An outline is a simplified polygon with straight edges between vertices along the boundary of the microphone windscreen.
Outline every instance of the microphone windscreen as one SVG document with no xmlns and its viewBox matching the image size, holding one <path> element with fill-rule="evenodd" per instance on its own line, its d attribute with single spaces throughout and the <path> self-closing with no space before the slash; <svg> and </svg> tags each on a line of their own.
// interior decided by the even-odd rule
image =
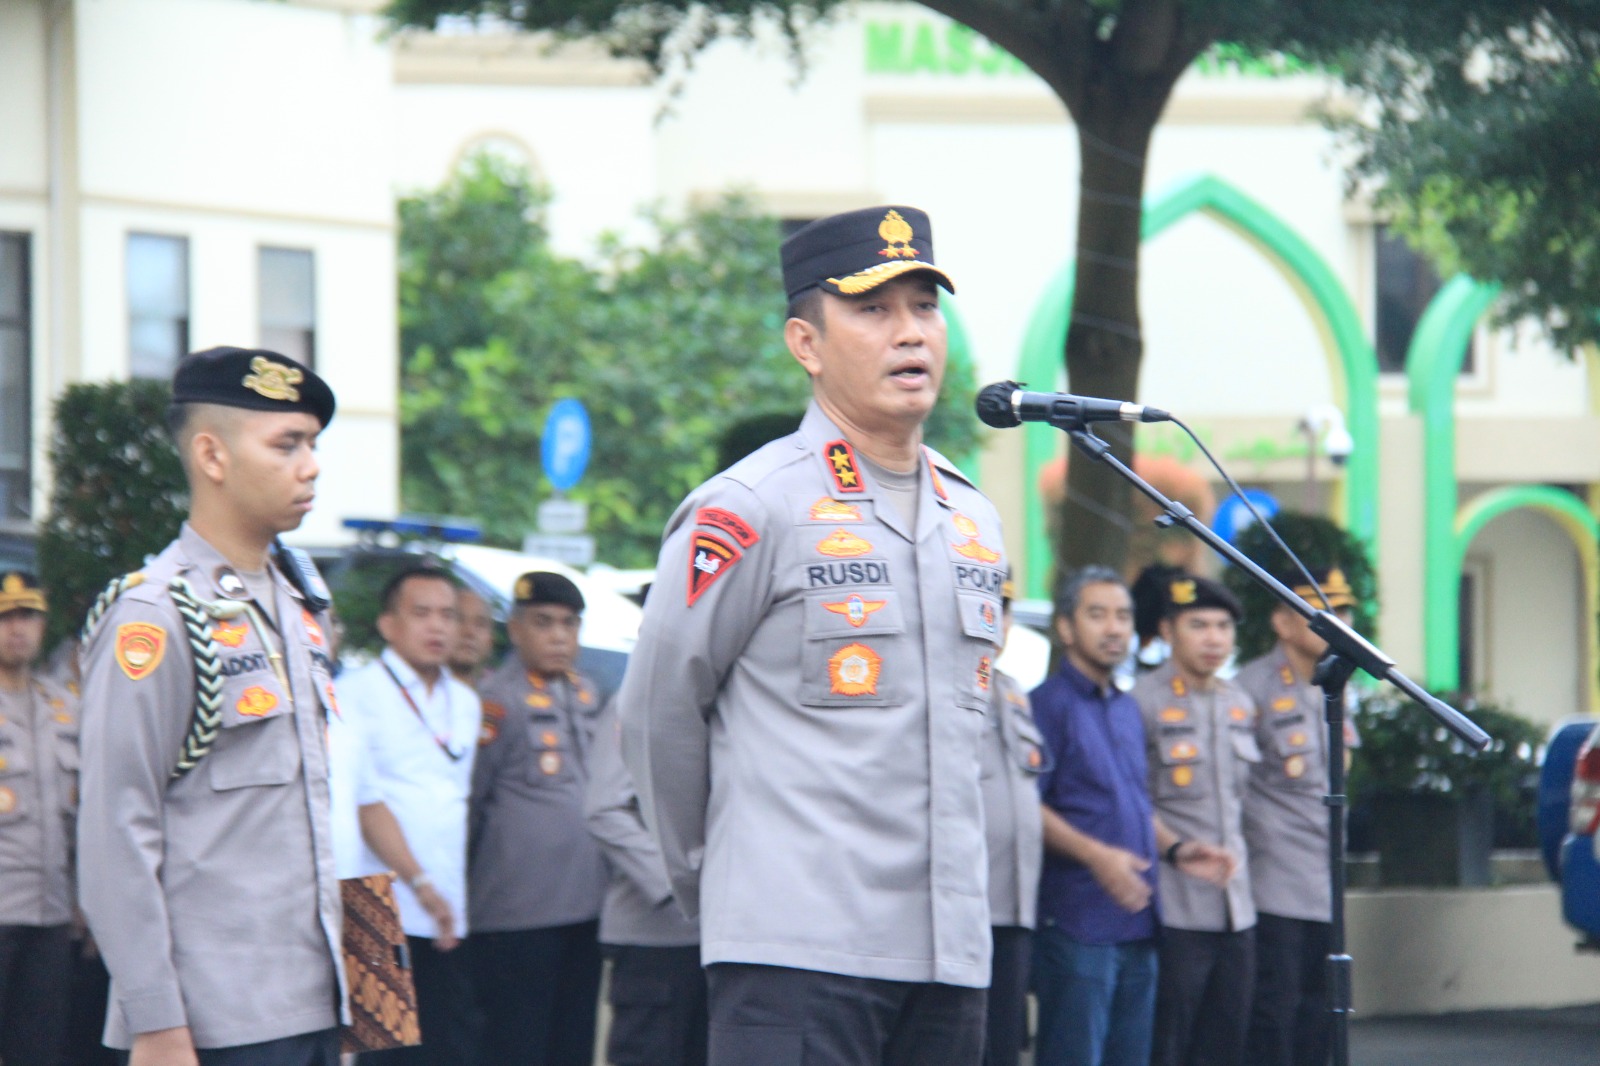
<svg viewBox="0 0 1600 1066">
<path fill-rule="evenodd" d="M 978 393 L 975 403 L 975 407 L 978 418 L 986 425 L 996 428 L 1011 428 L 1020 425 L 1020 421 L 1015 412 L 1012 402 L 1012 395 L 1022 387 L 1012 380 L 988 385 Z"/>
</svg>

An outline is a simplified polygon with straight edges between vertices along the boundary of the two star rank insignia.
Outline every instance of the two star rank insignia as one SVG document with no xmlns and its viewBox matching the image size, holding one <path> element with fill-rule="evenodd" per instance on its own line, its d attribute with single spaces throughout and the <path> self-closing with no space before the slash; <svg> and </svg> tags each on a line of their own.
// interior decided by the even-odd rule
<svg viewBox="0 0 1600 1066">
<path fill-rule="evenodd" d="M 840 493 L 860 493 L 866 491 L 852 448 L 848 442 L 841 439 L 828 443 L 825 447 L 824 452 L 833 481 L 835 492 Z"/>
</svg>

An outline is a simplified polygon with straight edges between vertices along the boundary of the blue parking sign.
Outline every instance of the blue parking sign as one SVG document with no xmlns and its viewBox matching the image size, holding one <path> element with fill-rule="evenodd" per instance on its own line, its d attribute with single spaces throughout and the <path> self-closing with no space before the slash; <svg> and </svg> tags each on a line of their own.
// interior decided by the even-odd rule
<svg viewBox="0 0 1600 1066">
<path fill-rule="evenodd" d="M 540 449 L 544 473 L 557 491 L 565 492 L 572 488 L 581 480 L 591 455 L 592 437 L 589 417 L 583 404 L 578 399 L 566 398 L 556 402 L 551 409 L 544 425 Z"/>
</svg>

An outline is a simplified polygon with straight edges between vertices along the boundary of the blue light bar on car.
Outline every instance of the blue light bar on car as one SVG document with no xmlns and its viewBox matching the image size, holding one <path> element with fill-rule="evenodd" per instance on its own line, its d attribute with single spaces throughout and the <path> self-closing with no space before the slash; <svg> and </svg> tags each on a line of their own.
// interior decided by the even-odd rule
<svg viewBox="0 0 1600 1066">
<path fill-rule="evenodd" d="M 387 533 L 401 537 L 453 543 L 476 542 L 482 540 L 482 530 L 475 525 L 458 518 L 423 516 L 401 516 L 393 520 L 358 518 L 347 518 L 342 523 L 345 528 L 372 537 Z"/>
</svg>

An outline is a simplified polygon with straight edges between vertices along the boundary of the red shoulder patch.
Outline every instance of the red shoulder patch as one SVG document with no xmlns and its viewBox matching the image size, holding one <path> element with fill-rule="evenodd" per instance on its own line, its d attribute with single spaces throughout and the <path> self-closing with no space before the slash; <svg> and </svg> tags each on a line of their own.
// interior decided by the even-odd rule
<svg viewBox="0 0 1600 1066">
<path fill-rule="evenodd" d="M 851 445 L 846 441 L 841 439 L 827 443 L 824 448 L 824 453 L 834 485 L 836 493 L 860 493 L 866 491 Z"/>
<path fill-rule="evenodd" d="M 742 558 L 742 551 L 714 534 L 697 531 L 693 537 L 688 565 L 687 605 L 691 605 Z"/>
<path fill-rule="evenodd" d="M 710 526 L 728 533 L 742 548 L 749 548 L 760 540 L 759 534 L 744 520 L 736 514 L 725 509 L 712 507 L 699 509 L 696 515 L 696 524 Z"/>
<path fill-rule="evenodd" d="M 483 718 L 499 721 L 504 720 L 507 714 L 505 707 L 497 701 L 485 699 L 482 703 Z"/>
</svg>

